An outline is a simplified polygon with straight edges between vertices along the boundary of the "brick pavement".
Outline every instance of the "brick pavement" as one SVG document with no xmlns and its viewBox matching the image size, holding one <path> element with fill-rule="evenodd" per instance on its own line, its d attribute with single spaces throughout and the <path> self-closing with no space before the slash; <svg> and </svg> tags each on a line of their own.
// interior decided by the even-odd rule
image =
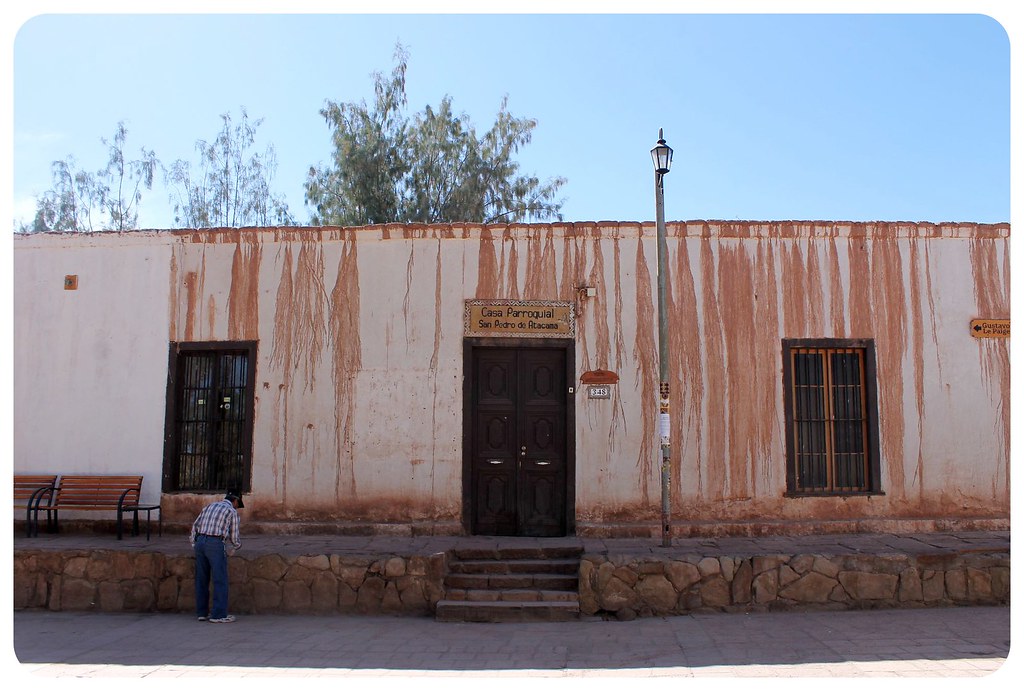
<svg viewBox="0 0 1024 691">
<path fill-rule="evenodd" d="M 598 677 L 936 677 L 992 675 L 985 684 L 1006 685 L 1019 668 L 1019 654 L 1004 665 L 1009 650 L 1011 610 L 1007 607 L 960 607 L 899 610 L 692 615 L 621 622 L 590 619 L 575 622 L 478 624 L 443 623 L 427 618 L 279 615 L 243 616 L 230 625 L 201 623 L 183 614 L 14 611 L 14 676 L 35 683 L 51 678 L 113 677 L 144 680 L 255 677 L 529 677 L 538 681 Z"/>
</svg>

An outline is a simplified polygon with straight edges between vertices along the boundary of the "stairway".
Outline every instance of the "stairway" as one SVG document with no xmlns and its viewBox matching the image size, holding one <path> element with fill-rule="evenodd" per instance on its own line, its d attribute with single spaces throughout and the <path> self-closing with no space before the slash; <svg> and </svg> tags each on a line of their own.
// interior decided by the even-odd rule
<svg viewBox="0 0 1024 691">
<path fill-rule="evenodd" d="M 453 549 L 444 583 L 446 597 L 437 603 L 436 616 L 437 621 L 456 622 L 565 621 L 579 618 L 578 577 L 581 547 L 556 545 L 521 547 L 467 547 Z"/>
</svg>

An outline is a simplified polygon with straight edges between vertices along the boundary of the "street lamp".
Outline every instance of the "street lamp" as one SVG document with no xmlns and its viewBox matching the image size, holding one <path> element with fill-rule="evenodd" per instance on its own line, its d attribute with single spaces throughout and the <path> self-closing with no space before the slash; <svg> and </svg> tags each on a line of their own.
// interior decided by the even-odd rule
<svg viewBox="0 0 1024 691">
<path fill-rule="evenodd" d="M 659 363 L 660 382 L 659 391 L 659 419 L 660 443 L 662 455 L 661 480 L 662 547 L 671 547 L 670 514 L 670 397 L 668 355 L 668 321 L 666 297 L 667 253 L 664 208 L 663 178 L 670 170 L 674 150 L 666 144 L 663 133 L 660 127 L 658 144 L 650 151 L 655 168 L 658 280 Z"/>
</svg>

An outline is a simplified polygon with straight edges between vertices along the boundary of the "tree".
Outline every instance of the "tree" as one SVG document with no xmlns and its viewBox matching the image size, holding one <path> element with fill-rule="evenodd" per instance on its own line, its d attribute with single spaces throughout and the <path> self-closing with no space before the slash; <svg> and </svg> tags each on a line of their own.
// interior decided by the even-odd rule
<svg viewBox="0 0 1024 691">
<path fill-rule="evenodd" d="M 75 159 L 71 156 L 51 164 L 53 187 L 37 198 L 35 216 L 31 225 L 22 225 L 21 232 L 91 232 L 97 228 L 121 231 L 135 229 L 137 225 L 138 207 L 142 197 L 142 188 L 151 189 L 155 170 L 158 162 L 153 152 L 141 149 L 141 159 L 126 160 L 124 147 L 128 136 L 123 121 L 118 123 L 113 140 L 100 139 L 108 147 L 109 157 L 106 167 L 95 174 L 77 169 Z M 99 214 L 94 224 L 94 213 Z"/>
<path fill-rule="evenodd" d="M 396 65 L 389 79 L 374 73 L 375 101 L 372 108 L 365 103 L 328 103 L 320 112 L 332 131 L 333 159 L 329 167 L 311 167 L 306 182 L 306 204 L 312 208 L 311 224 L 359 225 L 389 222 L 480 222 L 536 220 L 554 217 L 560 219 L 561 201 L 554 198 L 566 179 L 558 177 L 543 183 L 535 176 L 519 174 L 519 165 L 513 158 L 520 148 L 530 142 L 537 120 L 513 117 L 507 110 L 507 95 L 502 102 L 494 125 L 480 138 L 465 114 L 455 115 L 449 95 L 444 97 L 436 110 L 428 106 L 410 121 L 403 113 L 407 104 L 405 85 L 408 53 L 398 44 L 395 51 Z"/>
<path fill-rule="evenodd" d="M 55 161 L 51 164 L 53 187 L 36 198 L 36 212 L 32 223 L 22 225 L 19 230 L 23 232 L 87 232 L 93 230 L 92 213 L 93 208 L 99 205 L 100 195 L 96 175 L 77 169 L 75 159 L 69 155 L 65 160 Z"/>
<path fill-rule="evenodd" d="M 158 162 L 152 150 L 140 149 L 141 158 L 127 162 L 124 155 L 124 149 L 127 133 L 123 122 L 119 122 L 112 142 L 102 139 L 103 143 L 108 146 L 109 158 L 106 168 L 98 174 L 103 192 L 100 200 L 109 220 L 108 227 L 113 230 L 123 231 L 137 229 L 138 209 L 142 196 L 141 187 L 152 189 L 154 174 Z"/>
<path fill-rule="evenodd" d="M 262 118 L 250 122 L 246 110 L 241 107 L 241 120 L 234 127 L 230 113 L 221 114 L 222 127 L 213 142 L 198 140 L 195 146 L 200 158 L 197 174 L 193 175 L 191 163 L 178 159 L 167 173 L 167 179 L 174 192 L 171 197 L 175 215 L 174 222 L 179 227 L 239 227 L 247 225 L 289 225 L 294 223 L 285 201 L 272 193 L 270 185 L 276 171 L 277 162 L 273 146 L 268 146 L 262 154 L 248 152 L 254 147 L 256 129 L 263 123 Z"/>
</svg>

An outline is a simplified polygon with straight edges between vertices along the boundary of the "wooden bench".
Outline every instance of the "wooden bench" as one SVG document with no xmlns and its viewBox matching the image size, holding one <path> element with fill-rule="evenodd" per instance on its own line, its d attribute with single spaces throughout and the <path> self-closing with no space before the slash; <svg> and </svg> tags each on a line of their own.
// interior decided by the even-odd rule
<svg viewBox="0 0 1024 691">
<path fill-rule="evenodd" d="M 51 513 L 53 530 L 59 531 L 58 515 L 60 510 L 89 511 L 116 511 L 116 525 L 117 539 L 123 539 L 123 515 L 127 512 L 134 514 L 132 534 L 138 535 L 138 511 L 143 510 L 147 511 L 147 529 L 148 527 L 148 511 L 159 510 L 159 505 L 145 506 L 140 504 L 143 476 L 127 475 L 62 475 L 56 490 L 53 494 L 53 501 L 45 506 L 38 502 L 30 509 L 34 516 L 34 524 L 38 533 L 38 511 L 46 511 L 49 527 Z"/>
<path fill-rule="evenodd" d="M 26 534 L 31 537 L 33 526 L 31 519 L 33 505 L 37 505 L 45 499 L 48 505 L 52 500 L 57 479 L 57 475 L 39 475 L 15 474 L 13 488 L 14 509 L 26 509 Z"/>
</svg>

